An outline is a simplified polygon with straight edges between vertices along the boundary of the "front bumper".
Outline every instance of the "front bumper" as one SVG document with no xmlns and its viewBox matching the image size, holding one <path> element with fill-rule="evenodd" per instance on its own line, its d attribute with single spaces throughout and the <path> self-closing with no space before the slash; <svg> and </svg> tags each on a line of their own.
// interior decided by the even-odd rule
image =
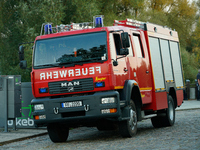
<svg viewBox="0 0 200 150">
<path fill-rule="evenodd" d="M 36 120 L 34 119 L 35 125 L 39 126 L 43 126 L 48 124 L 51 123 L 66 123 L 70 125 L 80 125 L 84 123 L 93 123 L 99 120 L 104 119 L 119 120 L 121 112 L 120 108 L 120 104 L 119 93 L 116 91 L 109 91 L 107 92 L 98 92 L 91 95 L 79 96 L 70 97 L 58 98 L 50 99 L 52 98 L 45 98 L 33 99 L 31 102 L 32 105 L 39 104 L 44 104 L 44 110 L 39 110 L 35 111 L 35 109 L 32 113 L 34 118 L 36 117 L 35 116 L 45 115 L 47 119 L 42 119 Z M 62 103 L 67 102 L 71 102 L 74 101 L 82 101 L 82 106 L 78 107 L 74 107 L 62 108 Z M 105 98 L 106 97 L 115 97 L 115 103 L 107 104 L 101 104 L 101 98 Z M 101 110 L 106 109 L 114 109 L 112 108 L 117 108 L 117 112 L 113 113 L 107 113 L 103 114 L 102 115 Z"/>
</svg>

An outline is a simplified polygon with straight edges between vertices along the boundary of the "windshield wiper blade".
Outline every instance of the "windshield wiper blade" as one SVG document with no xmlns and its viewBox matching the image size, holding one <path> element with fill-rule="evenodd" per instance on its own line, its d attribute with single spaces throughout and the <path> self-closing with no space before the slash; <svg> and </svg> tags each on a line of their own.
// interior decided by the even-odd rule
<svg viewBox="0 0 200 150">
<path fill-rule="evenodd" d="M 89 60 L 93 62 L 98 62 L 103 63 L 105 61 L 101 60 L 101 58 L 93 58 Z"/>
<path fill-rule="evenodd" d="M 84 63 L 85 62 L 98 62 L 102 63 L 105 61 L 98 59 L 100 58 L 93 58 L 89 59 L 80 61 L 70 62 L 59 62 L 52 64 L 47 64 L 35 66 L 35 67 L 39 68 L 44 67 L 61 67 L 62 69 L 63 65 L 65 67 L 74 67 L 76 65 L 80 65 L 81 67 Z"/>
<path fill-rule="evenodd" d="M 59 63 L 58 63 L 61 68 L 64 66 L 64 67 L 68 67 L 77 65 L 81 65 L 82 67 L 83 63 L 84 62 L 61 62 Z"/>
<path fill-rule="evenodd" d="M 59 64 L 55 63 L 56 64 L 47 64 L 35 66 L 36 67 L 59 67 Z"/>
</svg>

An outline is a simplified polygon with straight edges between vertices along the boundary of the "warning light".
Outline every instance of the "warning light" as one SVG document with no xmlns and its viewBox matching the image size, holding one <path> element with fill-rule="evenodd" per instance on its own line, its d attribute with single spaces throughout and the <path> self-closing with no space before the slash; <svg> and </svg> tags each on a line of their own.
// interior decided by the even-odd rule
<svg viewBox="0 0 200 150">
<path fill-rule="evenodd" d="M 46 24 L 44 27 L 45 34 L 51 34 L 52 32 L 52 25 L 50 24 Z"/>
<path fill-rule="evenodd" d="M 103 16 L 101 15 L 97 16 L 94 16 L 94 21 L 95 27 L 103 27 Z"/>
<path fill-rule="evenodd" d="M 48 88 L 39 88 L 39 93 L 48 93 Z"/>
<path fill-rule="evenodd" d="M 105 82 L 95 82 L 95 88 L 104 87 L 105 87 Z"/>
</svg>

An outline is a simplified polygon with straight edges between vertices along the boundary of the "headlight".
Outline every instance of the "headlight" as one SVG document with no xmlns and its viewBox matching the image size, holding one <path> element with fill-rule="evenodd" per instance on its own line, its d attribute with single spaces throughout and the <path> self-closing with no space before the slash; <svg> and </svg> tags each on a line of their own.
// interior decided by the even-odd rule
<svg viewBox="0 0 200 150">
<path fill-rule="evenodd" d="M 43 110 L 44 108 L 44 104 L 38 104 L 34 105 L 34 110 Z"/>
<path fill-rule="evenodd" d="M 103 98 L 101 99 L 101 103 L 104 104 L 115 103 L 115 97 L 109 97 L 107 98 Z"/>
</svg>

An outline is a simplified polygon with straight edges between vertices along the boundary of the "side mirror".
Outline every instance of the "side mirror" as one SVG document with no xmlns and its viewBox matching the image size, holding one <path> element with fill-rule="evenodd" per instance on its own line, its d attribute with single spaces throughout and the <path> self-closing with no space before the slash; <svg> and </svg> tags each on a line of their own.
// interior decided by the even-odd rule
<svg viewBox="0 0 200 150">
<path fill-rule="evenodd" d="M 20 68 L 22 69 L 26 69 L 27 67 L 27 61 L 25 60 L 21 60 L 19 64 Z"/>
<path fill-rule="evenodd" d="M 128 55 L 129 54 L 129 50 L 127 48 L 123 48 L 121 49 L 120 50 L 120 55 Z"/>
<path fill-rule="evenodd" d="M 118 61 L 116 60 L 113 61 L 113 66 L 117 66 L 118 65 Z"/>
<path fill-rule="evenodd" d="M 127 32 L 122 32 L 121 35 L 122 42 L 123 48 L 127 48 L 130 47 L 129 38 L 129 36 Z"/>
<path fill-rule="evenodd" d="M 19 60 L 22 61 L 24 60 L 24 48 L 22 44 L 20 47 L 19 45 Z"/>
</svg>

